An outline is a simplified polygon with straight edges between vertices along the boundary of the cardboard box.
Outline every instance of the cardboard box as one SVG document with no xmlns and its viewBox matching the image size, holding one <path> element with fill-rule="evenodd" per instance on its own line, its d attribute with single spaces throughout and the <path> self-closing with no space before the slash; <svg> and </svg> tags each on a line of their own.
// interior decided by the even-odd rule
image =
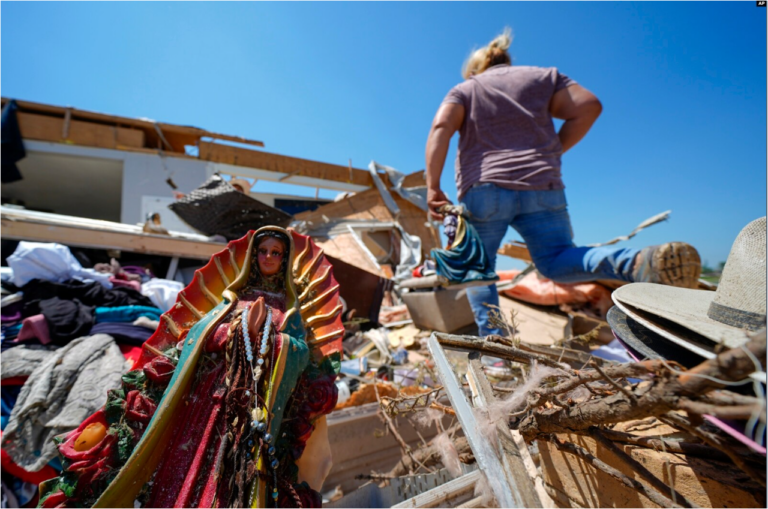
<svg viewBox="0 0 768 509">
<path fill-rule="evenodd" d="M 474 323 L 474 317 L 466 293 L 466 289 L 437 289 L 433 291 L 413 291 L 403 294 L 402 298 L 407 307 L 415 326 L 423 330 L 429 330 L 447 333 L 452 332 Z"/>
</svg>

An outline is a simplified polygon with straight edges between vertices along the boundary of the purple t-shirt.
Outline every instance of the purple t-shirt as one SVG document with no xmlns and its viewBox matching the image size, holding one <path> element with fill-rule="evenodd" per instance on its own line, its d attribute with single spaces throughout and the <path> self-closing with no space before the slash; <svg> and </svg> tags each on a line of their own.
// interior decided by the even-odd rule
<svg viewBox="0 0 768 509">
<path fill-rule="evenodd" d="M 560 169 L 562 147 L 549 112 L 550 103 L 555 92 L 577 83 L 555 69 L 524 66 L 497 65 L 461 83 L 450 90 L 443 102 L 462 104 L 465 109 L 465 118 L 460 130 L 459 146 L 455 167 L 459 200 L 474 183 L 492 183 L 509 189 L 530 190 L 564 189 Z"/>
</svg>

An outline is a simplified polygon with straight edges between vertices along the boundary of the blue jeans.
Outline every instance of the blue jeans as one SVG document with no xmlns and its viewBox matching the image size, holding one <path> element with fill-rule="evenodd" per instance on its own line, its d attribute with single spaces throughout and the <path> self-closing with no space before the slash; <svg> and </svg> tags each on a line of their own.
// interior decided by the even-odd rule
<svg viewBox="0 0 768 509">
<path fill-rule="evenodd" d="M 495 268 L 497 252 L 509 226 L 513 227 L 525 241 L 536 269 L 545 277 L 560 283 L 573 283 L 605 279 L 615 279 L 632 282 L 631 274 L 638 249 L 608 246 L 602 247 L 577 247 L 573 242 L 573 235 L 564 190 L 518 191 L 502 188 L 492 184 L 486 183 L 471 187 L 463 198 L 462 203 L 470 213 L 470 222 L 478 232 L 491 264 Z M 467 293 L 481 335 L 500 334 L 499 330 L 488 326 L 488 310 L 484 303 L 499 305 L 499 299 L 496 284 L 488 286 L 468 288 Z"/>
</svg>

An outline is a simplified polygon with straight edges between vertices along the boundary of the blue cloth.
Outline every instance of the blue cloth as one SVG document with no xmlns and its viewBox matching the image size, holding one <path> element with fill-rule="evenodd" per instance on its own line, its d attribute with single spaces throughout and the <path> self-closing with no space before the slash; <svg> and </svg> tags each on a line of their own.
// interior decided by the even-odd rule
<svg viewBox="0 0 768 509">
<path fill-rule="evenodd" d="M 3 385 L 0 389 L 0 430 L 4 430 L 9 420 L 13 407 L 14 407 L 23 386 L 21 385 Z"/>
<path fill-rule="evenodd" d="M 162 312 L 159 308 L 146 306 L 130 305 L 131 306 L 108 307 L 97 307 L 95 311 L 95 323 L 112 322 L 121 323 L 132 322 L 143 315 L 153 320 L 159 320 L 160 316 Z"/>
<path fill-rule="evenodd" d="M 601 247 L 577 247 L 573 242 L 573 234 L 564 190 L 520 191 L 505 189 L 492 184 L 480 184 L 469 189 L 461 202 L 471 214 L 470 221 L 482 241 L 491 266 L 495 269 L 497 251 L 509 226 L 513 227 L 526 243 L 532 259 L 538 271 L 546 277 L 560 283 L 573 283 L 605 279 L 615 279 L 632 282 L 632 269 L 638 249 L 609 246 Z M 481 335 L 500 334 L 500 330 L 488 327 L 488 310 L 483 303 L 499 305 L 498 293 L 495 285 L 467 288 L 467 294 Z"/>
<path fill-rule="evenodd" d="M 460 242 L 449 249 L 432 249 L 431 255 L 435 262 L 437 274 L 444 277 L 452 283 L 460 283 L 474 281 L 495 281 L 497 277 L 484 249 L 482 240 L 471 224 L 465 222 L 465 233 Z"/>
<path fill-rule="evenodd" d="M 21 329 L 23 323 L 18 323 L 13 325 L 7 326 L 3 326 L 2 329 L 4 335 L 6 339 L 13 339 L 17 336 Z"/>
<path fill-rule="evenodd" d="M 118 344 L 124 344 L 136 346 L 142 346 L 145 341 L 155 332 L 151 329 L 141 326 L 136 326 L 129 323 L 109 322 L 103 322 L 93 326 L 90 333 L 91 335 L 100 334 L 106 334 L 112 336 Z"/>
<path fill-rule="evenodd" d="M 17 346 L 17 344 L 12 341 L 16 339 L 21 328 L 21 323 L 10 326 L 6 326 L 4 325 L 0 327 L 0 349 L 3 351 L 12 347 Z"/>
</svg>

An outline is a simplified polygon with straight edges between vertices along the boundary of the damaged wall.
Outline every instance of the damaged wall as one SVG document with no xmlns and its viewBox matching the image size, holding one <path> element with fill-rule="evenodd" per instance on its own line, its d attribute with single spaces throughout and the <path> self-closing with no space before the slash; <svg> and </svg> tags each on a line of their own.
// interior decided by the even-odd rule
<svg viewBox="0 0 768 509">
<path fill-rule="evenodd" d="M 393 222 L 394 218 L 376 189 L 369 189 L 337 202 L 322 206 L 315 211 L 302 213 L 295 216 L 296 221 L 306 221 L 318 224 L 324 223 L 323 215 L 330 219 L 348 219 Z M 401 211 L 399 222 L 408 234 L 419 236 L 422 241 L 422 255 L 428 255 L 432 248 L 441 247 L 439 233 L 425 225 L 427 221 L 427 213 L 395 193 L 391 194 Z"/>
</svg>

